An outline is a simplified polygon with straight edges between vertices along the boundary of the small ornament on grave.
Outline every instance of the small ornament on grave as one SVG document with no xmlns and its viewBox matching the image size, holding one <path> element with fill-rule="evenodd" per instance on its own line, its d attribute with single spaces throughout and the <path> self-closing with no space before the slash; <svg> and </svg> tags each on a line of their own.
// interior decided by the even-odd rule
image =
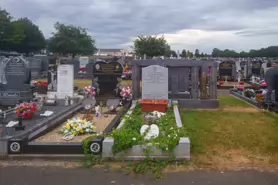
<svg viewBox="0 0 278 185">
<path fill-rule="evenodd" d="M 98 104 L 95 108 L 96 117 L 99 118 L 101 115 L 100 110 L 100 106 Z"/>
<path fill-rule="evenodd" d="M 148 140 L 152 138 L 155 138 L 159 136 L 159 129 L 157 125 L 153 124 L 152 125 L 148 126 L 150 125 L 143 125 L 140 130 L 140 134 L 145 136 L 144 139 Z"/>
</svg>

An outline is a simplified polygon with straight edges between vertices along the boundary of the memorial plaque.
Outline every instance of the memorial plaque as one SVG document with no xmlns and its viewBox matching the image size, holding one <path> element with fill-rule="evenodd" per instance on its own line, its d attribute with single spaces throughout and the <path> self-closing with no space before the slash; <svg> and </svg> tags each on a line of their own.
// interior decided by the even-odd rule
<svg viewBox="0 0 278 185">
<path fill-rule="evenodd" d="M 222 76 L 232 76 L 233 67 L 232 63 L 224 62 L 223 62 L 219 64 L 219 75 Z"/>
<path fill-rule="evenodd" d="M 57 80 L 58 78 L 57 88 L 58 98 L 65 98 L 65 96 L 73 97 L 74 89 L 74 72 L 73 65 L 61 65 L 58 67 L 57 74 Z"/>
<path fill-rule="evenodd" d="M 108 62 L 99 61 L 94 64 L 93 71 L 93 76 L 94 78 L 98 78 L 98 82 L 100 91 L 100 94 L 111 93 L 115 93 L 116 85 L 117 87 L 118 82 L 117 78 L 119 78 L 122 76 L 123 68 L 122 64 L 118 62 L 112 62 L 106 63 Z"/>
<path fill-rule="evenodd" d="M 142 71 L 142 99 L 151 99 L 164 100 L 168 100 L 168 68 L 159 66 L 157 65 L 152 65 L 141 69 L 143 70 Z"/>
</svg>

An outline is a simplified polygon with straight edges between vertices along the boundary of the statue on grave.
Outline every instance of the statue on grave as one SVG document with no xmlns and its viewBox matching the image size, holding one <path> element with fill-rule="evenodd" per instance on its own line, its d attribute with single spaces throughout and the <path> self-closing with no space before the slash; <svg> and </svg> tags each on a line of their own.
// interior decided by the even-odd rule
<svg viewBox="0 0 278 185">
<path fill-rule="evenodd" d="M 203 72 L 201 78 L 201 98 L 207 98 L 207 76 L 205 72 Z"/>
<path fill-rule="evenodd" d="M 48 86 L 48 90 L 56 91 L 57 89 L 57 85 L 55 77 L 55 71 L 52 69 L 47 72 L 50 74 L 50 82 Z"/>
</svg>

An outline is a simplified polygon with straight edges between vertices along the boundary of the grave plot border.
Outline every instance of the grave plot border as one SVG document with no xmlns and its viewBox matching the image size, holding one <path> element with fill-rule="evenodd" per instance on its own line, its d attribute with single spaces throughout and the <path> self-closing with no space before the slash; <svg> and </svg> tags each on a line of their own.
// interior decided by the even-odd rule
<svg viewBox="0 0 278 185">
<path fill-rule="evenodd" d="M 9 140 L 6 147 L 9 155 L 9 157 L 15 157 L 18 155 L 40 157 L 45 157 L 53 155 L 64 155 L 59 157 L 65 157 L 67 155 L 82 155 L 78 157 L 83 157 L 84 152 L 82 142 L 35 142 L 31 141 L 50 131 L 65 121 L 75 113 L 73 112 L 80 110 L 82 107 L 81 103 L 78 103 L 76 106 L 66 110 L 61 113 L 63 116 L 59 117 L 60 114 L 56 116 L 57 118 L 53 118 L 53 121 L 51 121 L 50 125 L 45 124 L 35 131 L 19 139 L 15 138 Z M 120 122 L 121 118 L 128 110 L 131 104 L 130 102 L 125 104 L 121 112 L 117 114 L 104 131 L 104 134 L 109 132 L 116 127 L 117 127 Z M 90 153 L 96 155 L 101 155 L 103 148 L 102 143 L 105 138 L 99 139 L 101 138 L 96 138 L 91 141 L 90 146 Z M 13 151 L 9 148 L 11 148 L 11 144 L 14 144 L 20 146 L 18 151 Z"/>
<path fill-rule="evenodd" d="M 237 97 L 235 98 L 239 98 L 239 99 L 248 103 L 258 108 L 261 108 L 258 102 L 255 101 L 249 98 L 245 97 L 245 96 L 240 94 L 236 92 L 231 90 L 230 93 L 231 95 Z"/>
<path fill-rule="evenodd" d="M 103 148 L 102 159 L 105 160 L 111 159 L 116 160 L 143 160 L 147 157 L 144 153 L 144 151 L 147 146 L 143 146 L 137 145 L 127 150 L 114 155 L 112 151 L 112 148 L 114 144 L 114 139 L 110 137 L 106 137 L 103 141 Z M 187 137 L 183 137 L 185 138 L 180 138 L 179 144 L 176 147 L 174 151 L 175 159 L 178 160 L 190 160 L 190 139 Z M 167 154 L 163 153 L 161 149 L 153 147 L 151 151 L 152 154 L 148 157 L 152 158 L 163 159 L 167 159 L 169 158 L 169 154 Z M 177 126 L 180 128 L 182 125 L 178 107 L 178 102 L 176 101 L 172 101 L 172 103 L 174 107 L 174 112 Z M 127 114 L 131 115 L 136 105 L 137 101 L 133 101 L 131 106 Z M 123 119 L 119 126 L 116 128 L 119 129 L 124 125 L 125 120 Z"/>
</svg>

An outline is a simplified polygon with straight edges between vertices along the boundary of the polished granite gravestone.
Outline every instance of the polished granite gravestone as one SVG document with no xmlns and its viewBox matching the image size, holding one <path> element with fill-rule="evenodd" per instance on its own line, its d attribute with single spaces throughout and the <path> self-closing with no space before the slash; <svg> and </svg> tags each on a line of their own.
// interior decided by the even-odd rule
<svg viewBox="0 0 278 185">
<path fill-rule="evenodd" d="M 226 62 L 221 62 L 219 65 L 219 75 L 221 80 L 226 80 L 225 78 L 227 75 L 227 80 L 230 80 L 235 79 L 236 75 L 236 67 L 235 62 L 231 61 L 224 61 Z"/>
<path fill-rule="evenodd" d="M 252 64 L 252 75 L 259 76 L 260 78 L 261 75 L 262 61 L 253 61 Z"/>
<path fill-rule="evenodd" d="M 271 94 L 274 89 L 275 91 L 275 101 L 278 102 L 278 68 L 277 68 L 271 67 L 273 68 L 268 69 L 266 73 L 265 74 L 265 79 L 267 86 L 267 91 L 268 89 L 266 96 L 265 102 L 268 103 L 268 102 L 272 102 Z"/>
<path fill-rule="evenodd" d="M 117 87 L 118 82 L 117 78 L 121 78 L 123 70 L 123 67 L 121 63 L 117 62 L 111 62 L 107 63 L 107 62 L 100 61 L 95 63 L 93 69 L 93 78 L 98 78 L 98 82 L 101 96 L 102 95 L 108 93 L 115 93 L 116 85 Z M 93 80 L 92 83 L 94 82 Z"/>
<path fill-rule="evenodd" d="M 30 87 L 31 76 L 31 72 L 29 64 L 23 57 L 10 57 L 12 58 L 7 58 L 1 61 L 0 66 L 0 100 L 0 105 L 8 106 L 12 106 L 16 105 L 19 101 L 30 101 L 32 98 L 32 93 Z"/>
<path fill-rule="evenodd" d="M 31 71 L 31 77 L 32 79 L 36 79 L 41 78 L 41 73 L 43 70 L 43 63 L 41 59 L 37 59 L 29 57 L 27 58 L 26 58 L 29 63 Z"/>
<path fill-rule="evenodd" d="M 151 100 L 168 100 L 168 68 L 159 66 L 160 65 L 153 65 L 146 67 L 142 68 L 142 99 Z"/>
</svg>

